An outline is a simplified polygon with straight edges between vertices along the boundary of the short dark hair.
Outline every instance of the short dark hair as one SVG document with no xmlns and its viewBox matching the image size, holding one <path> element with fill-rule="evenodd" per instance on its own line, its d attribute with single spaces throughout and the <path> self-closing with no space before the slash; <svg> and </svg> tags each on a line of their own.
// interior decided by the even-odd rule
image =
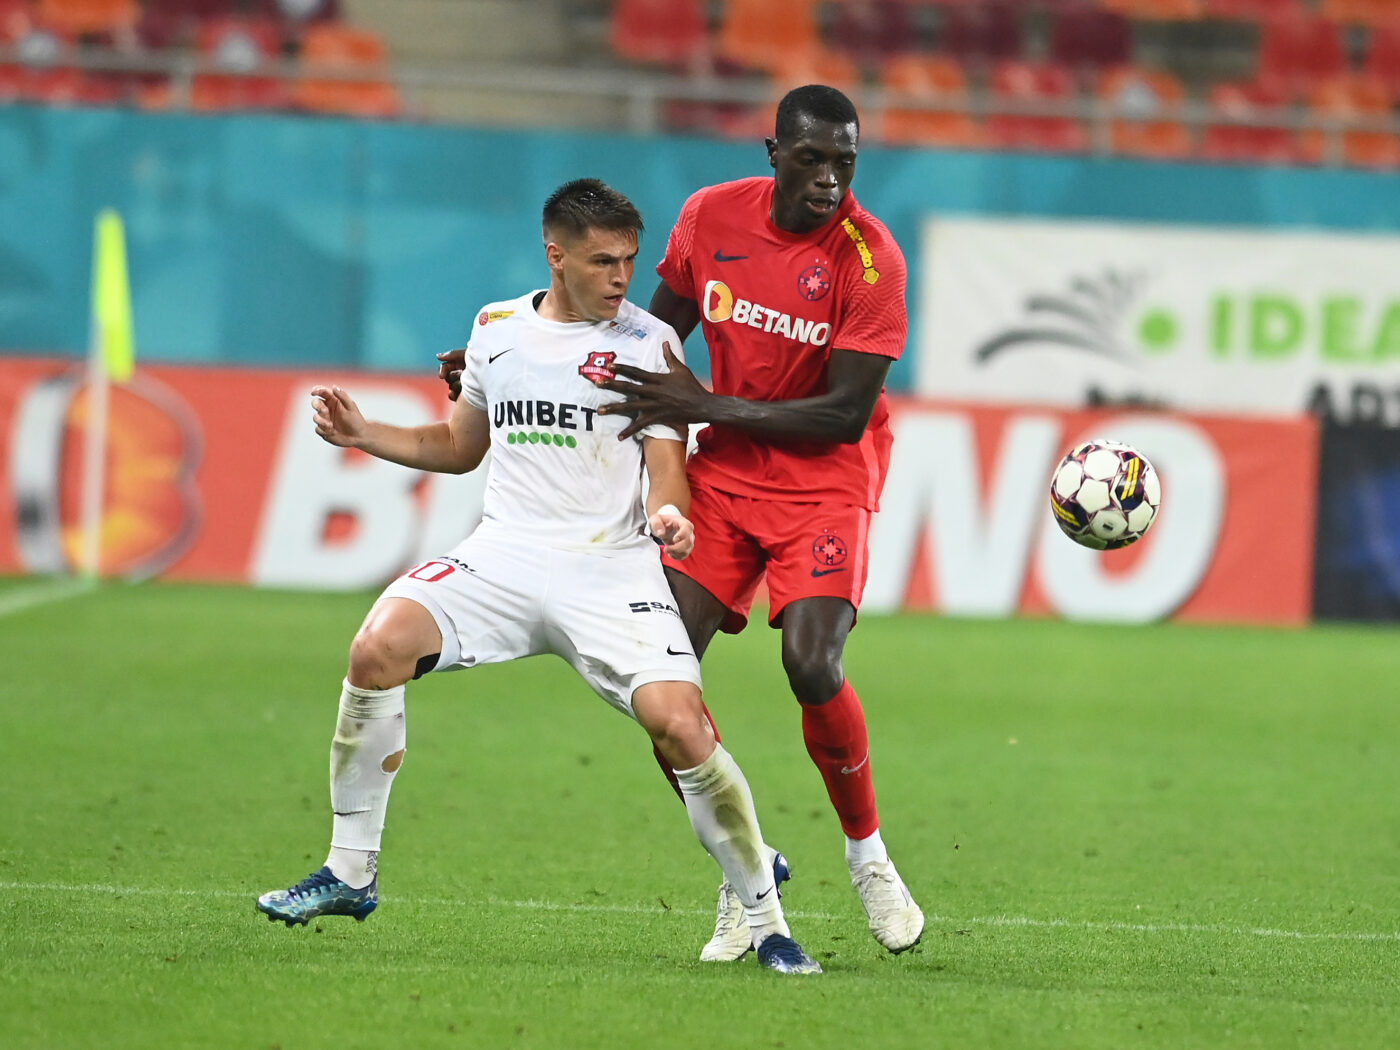
<svg viewBox="0 0 1400 1050">
<path fill-rule="evenodd" d="M 791 90 L 782 98 L 777 107 L 775 135 L 778 142 L 791 141 L 798 133 L 798 124 L 803 116 L 824 122 L 835 124 L 854 124 L 859 132 L 859 118 L 855 106 L 847 96 L 837 89 L 826 85 L 808 84 Z"/>
<path fill-rule="evenodd" d="M 551 231 L 580 238 L 591 229 L 635 232 L 639 237 L 644 228 L 640 212 L 627 197 L 596 178 L 581 178 L 565 183 L 553 192 L 546 201 L 543 210 L 543 228 L 547 241 Z"/>
</svg>

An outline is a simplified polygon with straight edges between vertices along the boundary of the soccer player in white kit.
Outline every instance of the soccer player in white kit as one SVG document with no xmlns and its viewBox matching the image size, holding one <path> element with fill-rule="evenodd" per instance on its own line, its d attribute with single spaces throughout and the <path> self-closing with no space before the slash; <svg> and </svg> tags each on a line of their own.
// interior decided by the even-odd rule
<svg viewBox="0 0 1400 1050">
<path fill-rule="evenodd" d="M 790 936 L 747 782 L 734 760 L 716 740 L 702 704 L 699 667 L 652 542 L 681 559 L 693 549 L 683 433 L 666 426 L 648 427 L 629 442 L 617 440 L 627 417 L 598 415 L 599 406 L 622 398 L 596 384 L 613 376 L 613 363 L 664 371 L 663 346 L 681 350 L 675 330 L 626 300 L 643 221 L 630 200 L 596 179 L 579 179 L 558 188 L 545 204 L 542 220 L 550 287 L 481 309 L 467 348 L 461 395 L 447 421 L 410 428 L 366 420 L 343 388 L 318 386 L 311 391 L 315 427 L 325 440 L 416 469 L 462 474 L 478 467 L 491 449 L 482 522 L 461 544 L 391 582 L 369 612 L 352 643 L 331 752 L 332 839 L 327 864 L 291 888 L 259 896 L 258 910 L 291 926 L 327 914 L 363 919 L 378 906 L 377 862 L 390 787 L 405 754 L 405 683 L 424 674 L 552 652 L 568 661 L 600 696 L 641 724 L 676 771 L 694 831 L 743 901 L 760 965 L 784 973 L 817 973 L 821 969 Z"/>
</svg>

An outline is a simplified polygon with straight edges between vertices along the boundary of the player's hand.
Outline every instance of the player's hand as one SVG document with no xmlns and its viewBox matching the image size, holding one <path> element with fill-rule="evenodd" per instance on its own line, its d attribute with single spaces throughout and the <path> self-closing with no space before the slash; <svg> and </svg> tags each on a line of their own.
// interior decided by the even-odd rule
<svg viewBox="0 0 1400 1050">
<path fill-rule="evenodd" d="M 461 394 L 461 379 L 465 364 L 466 351 L 463 347 L 436 354 L 436 358 L 440 362 L 438 376 L 448 387 L 449 400 L 456 401 Z"/>
<path fill-rule="evenodd" d="M 355 447 L 366 432 L 366 422 L 358 406 L 344 389 L 337 387 L 316 386 L 312 388 L 311 395 L 314 422 L 317 434 L 331 444 L 340 447 Z"/>
<path fill-rule="evenodd" d="M 683 560 L 693 551 L 695 540 L 694 530 L 692 522 L 669 504 L 660 508 L 648 518 L 648 530 L 669 556 L 677 560 Z"/>
<path fill-rule="evenodd" d="M 630 438 L 649 426 L 657 424 L 677 425 L 706 421 L 709 414 L 705 408 L 713 396 L 700 382 L 689 368 L 675 356 L 669 342 L 663 342 L 663 353 L 668 372 L 652 372 L 625 364 L 614 364 L 612 368 L 616 378 L 600 381 L 597 385 L 626 395 L 623 401 L 602 406 L 598 410 L 599 414 L 621 414 L 633 416 L 632 422 L 618 435 L 620 440 Z"/>
</svg>

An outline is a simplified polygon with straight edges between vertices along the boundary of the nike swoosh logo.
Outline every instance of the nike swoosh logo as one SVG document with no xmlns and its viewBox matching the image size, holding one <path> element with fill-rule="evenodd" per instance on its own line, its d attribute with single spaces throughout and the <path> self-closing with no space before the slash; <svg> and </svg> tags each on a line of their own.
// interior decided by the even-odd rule
<svg viewBox="0 0 1400 1050">
<path fill-rule="evenodd" d="M 492 363 L 500 357 L 507 353 L 511 352 L 514 348 L 509 348 L 488 357 L 488 364 Z"/>
<path fill-rule="evenodd" d="M 762 900 L 772 891 L 773 887 L 772 887 L 760 893 L 756 894 L 756 900 Z"/>
<path fill-rule="evenodd" d="M 819 569 L 814 567 L 811 571 L 811 576 L 815 578 L 825 576 L 844 571 L 847 571 L 846 567 L 842 567 L 826 569 Z"/>
<path fill-rule="evenodd" d="M 869 752 L 858 765 L 852 768 L 849 768 L 843 765 L 840 772 L 845 775 L 854 774 L 864 767 L 869 762 Z"/>
<path fill-rule="evenodd" d="M 693 656 L 694 654 L 688 651 L 681 651 L 675 650 L 668 645 L 666 651 L 668 655 L 677 656 Z"/>
<path fill-rule="evenodd" d="M 724 262 L 739 261 L 747 259 L 748 255 L 725 255 L 721 250 L 716 250 L 713 257 L 716 262 Z"/>
</svg>

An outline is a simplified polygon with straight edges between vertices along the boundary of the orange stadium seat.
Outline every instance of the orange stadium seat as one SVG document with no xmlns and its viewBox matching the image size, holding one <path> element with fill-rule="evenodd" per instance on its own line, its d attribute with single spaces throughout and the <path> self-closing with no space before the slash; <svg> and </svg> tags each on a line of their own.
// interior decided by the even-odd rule
<svg viewBox="0 0 1400 1050">
<path fill-rule="evenodd" d="M 1320 14 L 1334 22 L 1377 26 L 1385 24 L 1393 24 L 1400 20 L 1400 0 L 1322 0 Z"/>
<path fill-rule="evenodd" d="M 120 101 L 123 96 L 123 87 L 111 77 L 90 76 L 68 64 L 72 49 L 72 39 L 52 28 L 38 25 L 29 28 L 13 41 L 17 59 L 0 65 L 0 102 L 32 102 L 53 105 L 105 105 Z"/>
<path fill-rule="evenodd" d="M 614 52 L 631 61 L 679 70 L 694 69 L 708 64 L 709 50 L 708 28 L 702 0 L 615 0 L 610 21 L 610 40 Z"/>
<path fill-rule="evenodd" d="M 134 31 L 141 16 L 141 8 L 136 0 L 36 0 L 34 9 L 38 20 L 73 36 L 118 34 Z"/>
<path fill-rule="evenodd" d="M 987 119 L 986 130 L 990 141 L 1004 148 L 1034 151 L 1079 152 L 1088 149 L 1089 141 L 1083 124 L 1074 117 L 1008 112 L 994 114 Z M 995 101 L 1005 104 L 1031 106 L 1072 102 L 1077 96 L 1074 76 L 1070 70 L 1056 65 L 1010 61 L 999 64 L 992 72 L 990 87 Z"/>
<path fill-rule="evenodd" d="M 1205 159 L 1232 162 L 1289 164 L 1298 160 L 1298 147 L 1293 133 L 1286 125 L 1252 126 L 1242 123 L 1215 123 L 1205 128 L 1199 153 Z M 1276 83 L 1255 81 L 1251 82 L 1227 82 L 1214 85 L 1209 92 L 1209 104 L 1221 114 L 1241 121 L 1278 119 L 1291 100 L 1287 89 Z"/>
<path fill-rule="evenodd" d="M 821 46 L 817 18 L 817 0 L 725 0 L 717 37 L 717 50 L 722 57 L 742 67 L 766 71 L 776 70 L 797 53 L 816 52 Z"/>
<path fill-rule="evenodd" d="M 1277 15 L 1282 11 L 1297 8 L 1297 0 L 1205 0 L 1204 13 L 1206 17 L 1259 22 Z"/>
<path fill-rule="evenodd" d="M 1129 65 L 1112 69 L 1100 81 L 1097 92 L 1099 98 L 1111 107 L 1114 115 L 1109 126 L 1110 144 L 1112 152 L 1166 159 L 1185 158 L 1194 151 L 1190 131 L 1180 118 L 1185 96 L 1184 86 L 1179 79 L 1167 72 Z"/>
<path fill-rule="evenodd" d="M 1393 169 L 1400 166 L 1400 140 L 1393 130 L 1369 129 L 1337 130 L 1311 129 L 1302 134 L 1301 155 L 1304 160 L 1316 163 L 1342 162 L 1361 167 Z M 1307 101 L 1310 115 L 1331 118 L 1343 122 L 1363 119 L 1389 122 L 1393 119 L 1394 94 L 1383 81 L 1361 74 L 1352 74 L 1317 83 Z"/>
<path fill-rule="evenodd" d="M 929 104 L 929 108 L 913 108 L 894 105 L 885 109 L 881 126 L 881 140 L 894 145 L 939 146 L 974 148 L 984 144 L 985 139 L 981 127 L 968 112 L 969 88 L 966 72 L 954 61 L 943 56 L 905 55 L 890 58 L 881 66 L 881 84 L 889 95 L 903 95 Z M 935 108 L 936 104 L 947 105 L 948 109 Z"/>
<path fill-rule="evenodd" d="M 309 25 L 302 40 L 300 59 L 304 68 L 303 76 L 293 88 L 293 100 L 298 106 L 311 111 L 369 118 L 398 116 L 402 109 L 397 90 L 387 75 L 387 51 L 381 38 L 369 30 L 331 21 Z M 340 71 L 344 76 L 335 79 L 317 77 L 317 71 Z"/>
</svg>

